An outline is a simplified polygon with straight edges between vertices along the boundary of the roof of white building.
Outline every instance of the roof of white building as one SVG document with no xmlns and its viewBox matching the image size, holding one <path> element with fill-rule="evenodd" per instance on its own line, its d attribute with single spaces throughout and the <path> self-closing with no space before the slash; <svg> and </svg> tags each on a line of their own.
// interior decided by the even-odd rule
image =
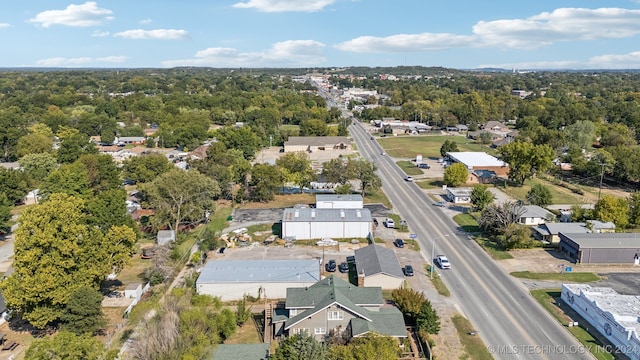
<svg viewBox="0 0 640 360">
<path fill-rule="evenodd" d="M 358 194 L 316 194 L 316 202 L 321 201 L 363 201 L 363 199 L 362 195 Z"/>
<path fill-rule="evenodd" d="M 526 205 L 523 207 L 525 211 L 521 216 L 521 217 L 530 218 L 553 218 L 554 214 L 547 210 L 539 206 L 535 205 Z"/>
<path fill-rule="evenodd" d="M 209 261 L 202 270 L 196 283 L 216 283 L 267 282 L 300 282 L 304 283 L 317 282 L 320 278 L 319 260 L 311 259 L 305 260 L 221 260 Z"/>
<path fill-rule="evenodd" d="M 336 209 L 296 208 L 288 208 L 284 210 L 282 218 L 283 222 L 308 222 L 312 221 L 317 222 L 336 222 L 340 221 L 347 222 L 371 222 L 372 218 L 370 210 L 365 208 L 363 209 Z"/>
<path fill-rule="evenodd" d="M 590 301 L 594 302 L 594 305 L 603 311 L 609 313 L 617 323 L 628 329 L 634 329 L 636 333 L 640 332 L 640 324 L 637 319 L 640 318 L 640 296 L 634 295 L 623 295 L 610 288 L 600 287 L 595 287 L 585 284 L 564 284 L 563 286 L 575 294 L 580 294 Z"/>
<path fill-rule="evenodd" d="M 453 195 L 456 196 L 470 196 L 472 192 L 472 190 L 474 189 L 465 187 L 466 188 L 447 188 L 447 191 Z"/>
<path fill-rule="evenodd" d="M 465 164 L 468 168 L 479 167 L 497 167 L 508 166 L 506 163 L 484 152 L 448 152 L 447 154 L 452 160 Z"/>
</svg>

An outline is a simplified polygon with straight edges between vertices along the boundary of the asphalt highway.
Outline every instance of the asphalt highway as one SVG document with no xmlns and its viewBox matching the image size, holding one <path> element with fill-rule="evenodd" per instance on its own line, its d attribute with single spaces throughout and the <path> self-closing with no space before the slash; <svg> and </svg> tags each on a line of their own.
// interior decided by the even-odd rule
<svg viewBox="0 0 640 360">
<path fill-rule="evenodd" d="M 385 193 L 393 204 L 394 209 L 407 223 L 411 232 L 416 234 L 423 253 L 428 260 L 431 256 L 432 248 L 435 242 L 435 254 L 445 254 L 453 265 L 450 270 L 437 270 L 464 316 L 469 319 L 495 359 L 595 359 L 588 351 L 532 297 L 524 285 L 511 277 L 474 241 L 460 231 L 456 223 L 442 212 L 426 194 L 414 182 L 406 182 L 404 172 L 386 155 L 382 155 L 383 150 L 376 140 L 371 140 L 362 125 L 356 121 L 349 129 L 361 155 L 377 165 Z"/>
</svg>

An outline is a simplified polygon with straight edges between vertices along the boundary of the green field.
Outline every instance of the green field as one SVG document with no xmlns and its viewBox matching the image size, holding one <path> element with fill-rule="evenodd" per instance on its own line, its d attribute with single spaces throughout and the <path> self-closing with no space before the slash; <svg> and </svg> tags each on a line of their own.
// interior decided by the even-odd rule
<svg viewBox="0 0 640 360">
<path fill-rule="evenodd" d="M 410 161 L 399 161 L 395 163 L 408 175 L 422 175 L 423 171 L 416 166 L 416 164 Z"/>
<path fill-rule="evenodd" d="M 472 232 L 472 233 L 480 231 L 477 220 L 469 214 L 459 214 L 454 216 L 453 220 L 466 232 Z"/>
<path fill-rule="evenodd" d="M 452 317 L 452 321 L 458 333 L 461 342 L 464 347 L 466 355 L 460 359 L 479 360 L 489 360 L 494 358 L 489 351 L 487 346 L 485 345 L 480 336 L 474 335 L 475 331 L 471 322 L 460 314 L 457 314 Z"/>
<path fill-rule="evenodd" d="M 553 184 L 542 179 L 535 178 L 525 181 L 524 185 L 520 187 L 516 186 L 504 186 L 504 183 L 498 182 L 494 185 L 502 191 L 516 199 L 526 201 L 526 195 L 534 184 L 540 183 L 546 186 L 552 192 L 552 204 L 579 204 L 588 202 L 585 197 L 574 193 L 567 189 Z"/>
<path fill-rule="evenodd" d="M 562 281 L 582 283 L 594 282 L 600 280 L 600 278 L 597 274 L 590 272 L 567 272 L 561 273 L 557 272 L 549 273 L 535 273 L 527 271 L 519 271 L 517 272 L 512 272 L 511 275 L 518 278 L 530 279 L 539 280 Z"/>
<path fill-rule="evenodd" d="M 475 142 L 462 136 L 430 135 L 423 136 L 403 136 L 379 138 L 378 141 L 388 154 L 393 157 L 404 158 L 415 158 L 416 154 L 421 154 L 425 158 L 429 158 L 436 159 L 441 157 L 440 152 L 440 148 L 446 139 L 457 143 L 459 151 L 482 151 L 491 154 L 495 154 L 495 150 Z"/>
</svg>

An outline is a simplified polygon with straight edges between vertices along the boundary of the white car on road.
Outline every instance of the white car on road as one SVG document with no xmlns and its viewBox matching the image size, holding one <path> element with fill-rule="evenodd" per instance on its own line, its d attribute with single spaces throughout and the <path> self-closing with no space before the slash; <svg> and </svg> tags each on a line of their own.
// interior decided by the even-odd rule
<svg viewBox="0 0 640 360">
<path fill-rule="evenodd" d="M 441 269 L 450 269 L 451 267 L 451 265 L 448 259 L 445 255 L 439 255 L 436 257 L 436 261 L 438 265 Z"/>
</svg>

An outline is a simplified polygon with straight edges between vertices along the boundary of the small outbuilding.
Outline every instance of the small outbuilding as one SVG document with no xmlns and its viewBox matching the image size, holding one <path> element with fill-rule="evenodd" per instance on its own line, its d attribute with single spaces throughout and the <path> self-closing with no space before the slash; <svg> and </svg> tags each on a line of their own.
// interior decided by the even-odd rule
<svg viewBox="0 0 640 360">
<path fill-rule="evenodd" d="M 471 202 L 471 198 L 472 188 L 446 188 L 446 197 L 452 202 L 456 204 L 463 204 Z"/>
<path fill-rule="evenodd" d="M 393 250 L 375 244 L 371 244 L 367 246 L 354 251 L 355 262 L 358 279 L 358 286 L 375 287 L 380 287 L 383 289 L 394 289 L 403 287 L 405 278 L 400 264 Z"/>
<path fill-rule="evenodd" d="M 157 244 L 161 246 L 174 242 L 176 238 L 174 230 L 159 230 L 157 234 Z"/>
<path fill-rule="evenodd" d="M 362 195 L 358 194 L 316 194 L 316 209 L 363 209 L 363 199 Z"/>
<path fill-rule="evenodd" d="M 133 283 L 135 284 L 130 284 L 126 286 L 124 293 L 125 298 L 129 298 L 140 299 L 143 293 L 143 285 L 139 283 Z"/>
<path fill-rule="evenodd" d="M 303 287 L 310 286 L 320 280 L 320 262 L 314 258 L 305 260 L 221 260 L 209 261 L 202 270 L 196 282 L 196 289 L 198 293 L 218 297 L 223 301 L 241 300 L 245 295 L 257 297 L 267 297 L 272 299 L 285 298 L 287 293 L 287 288 Z"/>
<path fill-rule="evenodd" d="M 640 264 L 640 235 L 633 233 L 586 233 L 582 234 L 572 233 L 559 233 L 560 240 L 559 247 L 561 251 L 573 261 L 577 263 L 590 264 Z"/>
</svg>

